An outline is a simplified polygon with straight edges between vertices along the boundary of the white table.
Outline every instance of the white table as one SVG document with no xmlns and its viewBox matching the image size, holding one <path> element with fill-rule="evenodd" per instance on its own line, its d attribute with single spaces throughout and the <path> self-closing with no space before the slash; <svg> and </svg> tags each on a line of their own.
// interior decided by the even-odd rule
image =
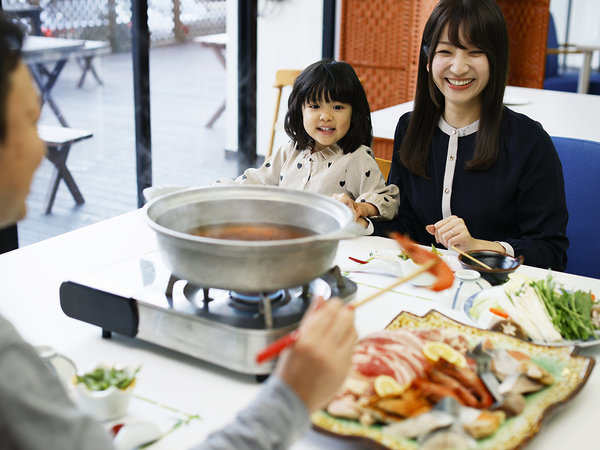
<svg viewBox="0 0 600 450">
<path fill-rule="evenodd" d="M 522 113 L 541 123 L 545 130 L 552 136 L 586 139 L 594 141 L 600 141 L 600 128 L 598 119 L 600 108 L 600 96 L 594 95 L 569 93 L 556 91 L 507 86 L 505 98 L 528 101 L 528 103 L 520 105 L 506 105 L 511 109 L 517 112 Z M 401 115 L 413 109 L 413 102 L 408 102 L 376 111 L 371 114 L 374 137 L 393 139 L 396 125 Z"/>
<path fill-rule="evenodd" d="M 63 127 L 68 127 L 68 123 L 52 97 L 52 91 L 71 54 L 83 48 L 86 42 L 82 40 L 68 39 L 39 36 L 27 36 L 23 45 L 23 59 L 29 66 L 33 77 L 39 89 L 42 103 L 47 102 L 53 111 L 56 117 Z M 52 68 L 48 67 L 52 64 Z"/>
<path fill-rule="evenodd" d="M 150 448 L 155 449 L 182 449 L 200 441 L 212 430 L 222 427 L 257 394 L 260 387 L 251 376 L 240 375 L 141 341 L 116 335 L 111 339 L 101 339 L 99 328 L 67 317 L 60 308 L 58 289 L 61 282 L 98 271 L 156 248 L 154 233 L 145 224 L 141 212 L 137 210 L 0 256 L 0 312 L 11 321 L 30 343 L 50 345 L 73 359 L 80 369 L 91 368 L 97 361 L 120 365 L 143 364 L 136 387 L 136 394 L 191 414 L 199 414 L 202 418 L 179 428 Z M 596 426 L 597 400 L 600 396 L 600 369 L 596 368 L 584 389 L 549 422 L 527 447 L 537 449 L 560 448 L 593 448 L 597 439 Z M 404 285 L 401 293 L 387 293 L 357 310 L 357 327 L 360 335 L 382 328 L 404 309 L 422 315 L 433 307 L 457 318 L 467 319 L 462 312 L 447 310 L 437 304 L 432 293 L 426 290 Z M 348 263 L 348 256 L 365 259 L 372 250 L 396 248 L 394 241 L 376 236 L 341 242 L 336 263 L 343 265 Z M 359 449 L 365 447 L 309 431 L 293 449 Z M 357 299 L 364 298 L 375 290 L 390 283 L 390 277 L 370 274 L 353 274 L 352 278 L 358 283 Z M 600 297 L 600 280 L 564 274 L 555 274 L 568 285 L 590 290 Z M 135 398 L 130 411 L 134 419 L 146 414 L 145 418 L 160 420 L 159 408 Z M 526 275 L 542 277 L 546 271 L 523 266 L 520 271 Z M 586 354 L 598 357 L 600 349 L 585 349 Z"/>
<path fill-rule="evenodd" d="M 589 89 L 589 84 L 591 68 L 592 57 L 594 51 L 600 51 L 600 39 L 595 39 L 597 40 L 586 41 L 576 45 L 577 49 L 582 51 L 584 55 L 584 60 L 579 75 L 577 91 L 579 93 L 587 93 Z"/>
</svg>

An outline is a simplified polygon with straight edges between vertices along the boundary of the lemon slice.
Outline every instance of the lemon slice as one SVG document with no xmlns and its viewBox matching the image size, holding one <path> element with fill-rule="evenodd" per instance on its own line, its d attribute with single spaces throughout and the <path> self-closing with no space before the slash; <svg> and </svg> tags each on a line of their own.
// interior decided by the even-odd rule
<svg viewBox="0 0 600 450">
<path fill-rule="evenodd" d="M 451 346 L 445 343 L 437 341 L 429 341 L 423 347 L 423 353 L 427 359 L 433 362 L 437 362 L 441 358 L 450 363 L 455 365 L 460 368 L 464 368 L 467 364 L 465 356 Z"/>
<path fill-rule="evenodd" d="M 403 390 L 399 383 L 392 377 L 387 375 L 380 375 L 375 378 L 374 383 L 374 387 L 375 391 L 380 397 L 403 393 L 402 392 Z"/>
</svg>

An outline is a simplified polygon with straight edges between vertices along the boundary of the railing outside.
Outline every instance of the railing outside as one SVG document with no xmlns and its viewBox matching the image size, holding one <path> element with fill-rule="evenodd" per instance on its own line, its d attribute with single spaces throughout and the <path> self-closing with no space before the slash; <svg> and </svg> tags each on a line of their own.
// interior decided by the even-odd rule
<svg viewBox="0 0 600 450">
<path fill-rule="evenodd" d="M 41 20 L 41 30 L 44 35 L 57 37 L 109 41 L 114 52 L 127 49 L 131 46 L 131 0 L 2 0 L 4 8 L 16 7 L 23 5 L 39 5 L 42 9 L 40 16 Z M 163 44 L 186 40 L 198 36 L 225 32 L 226 14 L 226 0 L 148 0 L 148 22 L 153 44 Z"/>
</svg>

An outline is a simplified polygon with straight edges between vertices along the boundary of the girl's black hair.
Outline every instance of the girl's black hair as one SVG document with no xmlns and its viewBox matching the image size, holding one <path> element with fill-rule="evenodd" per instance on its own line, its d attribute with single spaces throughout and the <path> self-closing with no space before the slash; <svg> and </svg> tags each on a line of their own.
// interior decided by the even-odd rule
<svg viewBox="0 0 600 450">
<path fill-rule="evenodd" d="M 11 20 L 0 10 L 0 142 L 4 141 L 6 134 L 6 117 L 7 99 L 11 88 L 10 83 L 10 78 L 11 74 L 16 68 L 20 60 L 23 37 L 24 36 L 21 27 Z"/>
<path fill-rule="evenodd" d="M 337 142 L 342 149 L 344 153 L 351 153 L 362 145 L 370 146 L 372 139 L 372 129 L 369 104 L 364 90 L 361 83 L 352 66 L 344 62 L 327 59 L 316 62 L 304 69 L 296 80 L 288 100 L 288 110 L 285 117 L 284 128 L 289 137 L 297 143 L 299 149 L 313 148 L 314 142 L 304 129 L 302 111 L 305 103 L 322 101 L 347 103 L 352 106 L 351 126 L 345 136 Z"/>
<path fill-rule="evenodd" d="M 503 97 L 508 75 L 509 49 L 508 34 L 504 17 L 498 5 L 492 0 L 441 0 L 433 10 L 424 28 L 419 60 L 417 84 L 414 105 L 406 135 L 400 148 L 400 160 L 409 170 L 418 175 L 426 177 L 426 168 L 432 137 L 445 106 L 445 98 L 435 84 L 432 73 L 426 69 L 431 66 L 440 37 L 446 25 L 448 26 L 448 37 L 451 44 L 464 50 L 466 45 L 475 46 L 484 52 L 489 62 L 489 80 L 481 95 L 481 110 L 479 126 L 473 158 L 466 163 L 466 168 L 472 170 L 483 170 L 489 168 L 496 162 L 501 141 L 500 128 L 503 110 Z"/>
</svg>

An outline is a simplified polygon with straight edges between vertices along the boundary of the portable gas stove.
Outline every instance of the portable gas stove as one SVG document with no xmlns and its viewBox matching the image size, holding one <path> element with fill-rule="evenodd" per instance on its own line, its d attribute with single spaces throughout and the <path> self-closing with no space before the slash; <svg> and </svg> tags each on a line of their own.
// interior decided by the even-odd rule
<svg viewBox="0 0 600 450">
<path fill-rule="evenodd" d="M 173 276 L 163 263 L 157 250 L 77 280 L 62 282 L 60 289 L 60 300 L 63 311 L 69 316 L 102 327 L 102 337 L 110 337 L 113 332 L 147 341 L 238 372 L 264 376 L 273 370 L 274 362 L 259 364 L 255 362 L 256 354 L 270 343 L 296 328 L 314 295 L 320 295 L 327 299 L 334 296 L 350 301 L 357 289 L 356 284 L 341 275 L 337 266 L 322 276 L 303 286 L 264 293 L 244 293 L 194 286 Z"/>
</svg>

